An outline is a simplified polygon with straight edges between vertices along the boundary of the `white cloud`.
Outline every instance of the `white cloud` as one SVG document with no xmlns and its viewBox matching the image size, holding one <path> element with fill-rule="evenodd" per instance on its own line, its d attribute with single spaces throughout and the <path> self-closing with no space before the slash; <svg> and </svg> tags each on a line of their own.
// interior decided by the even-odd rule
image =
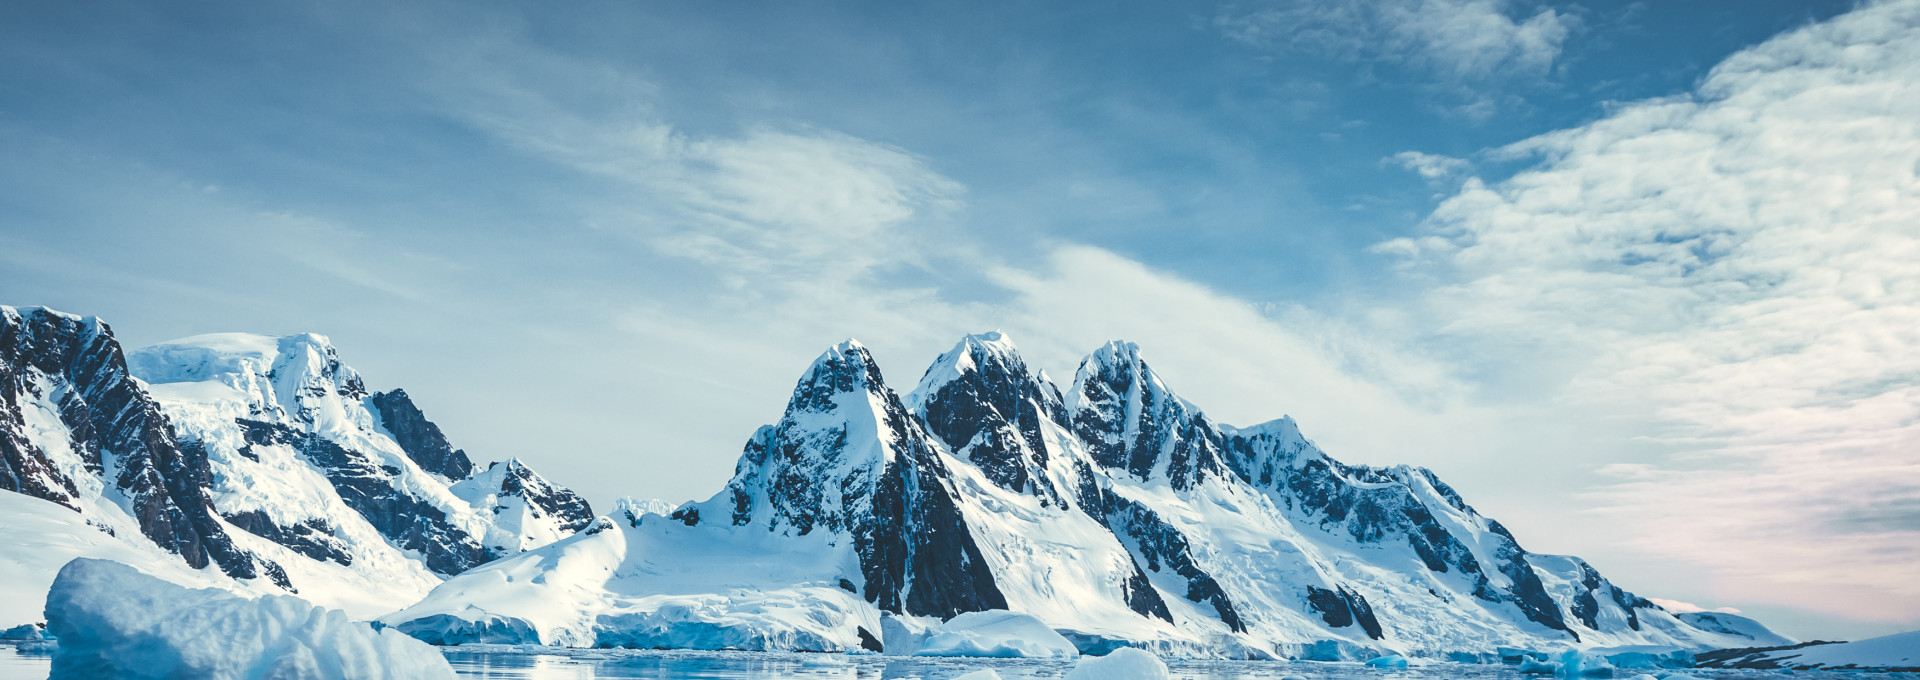
<svg viewBox="0 0 1920 680">
<path fill-rule="evenodd" d="M 1409 150 L 1400 152 L 1383 160 L 1419 174 L 1424 179 L 1431 181 L 1443 180 L 1471 170 L 1472 164 L 1464 159 Z"/>
<path fill-rule="evenodd" d="M 1553 395 L 1573 407 L 1624 413 L 1644 408 L 1668 428 L 1656 438 L 1678 454 L 1654 466 L 1609 469 L 1624 480 L 1596 496 L 1641 549 L 1706 566 L 1719 577 L 1715 596 L 1904 621 L 1920 610 L 1920 585 L 1911 578 L 1920 557 L 1920 360 L 1920 77 L 1920 1 L 1877 3 L 1825 23 L 1797 30 L 1730 57 L 1706 78 L 1697 94 L 1630 104 L 1593 124 L 1544 135 L 1503 149 L 1505 156 L 1538 156 L 1540 164 L 1495 185 L 1471 179 L 1429 218 L 1427 234 L 1380 245 L 1444 284 L 1423 299 L 1445 335 L 1462 344 L 1501 348 L 1496 361 L 1519 373 L 1547 365 L 1570 376 Z"/>
<path fill-rule="evenodd" d="M 1377 59 L 1417 66 L 1445 80 L 1460 82 L 1510 75 L 1545 75 L 1576 23 L 1573 17 L 1545 7 L 1529 15 L 1517 13 L 1507 0 L 1279 0 L 1252 7 L 1240 6 L 1216 18 L 1216 25 L 1230 37 L 1252 44 L 1336 54 L 1351 59 Z"/>
</svg>

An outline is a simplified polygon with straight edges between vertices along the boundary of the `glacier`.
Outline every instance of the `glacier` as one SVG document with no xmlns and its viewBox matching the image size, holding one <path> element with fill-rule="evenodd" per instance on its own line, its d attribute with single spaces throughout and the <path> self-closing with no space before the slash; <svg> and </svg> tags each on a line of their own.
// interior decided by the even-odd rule
<svg viewBox="0 0 1920 680">
<path fill-rule="evenodd" d="M 627 502 L 582 534 L 451 577 L 416 604 L 380 620 L 429 641 L 716 649 L 881 650 L 924 645 L 942 623 L 976 612 L 1005 610 L 1033 617 L 1091 656 L 1131 647 L 1179 657 L 1363 660 L 1389 654 L 1428 658 L 1495 659 L 1503 648 L 1554 650 L 1650 646 L 1698 651 L 1786 639 L 1758 625 L 1678 616 L 1615 585 L 1580 558 L 1528 552 L 1501 523 L 1482 515 L 1428 469 L 1345 465 L 1318 449 L 1289 417 L 1245 428 L 1213 422 L 1199 407 L 1177 396 L 1132 343 L 1110 342 L 1084 359 L 1067 391 L 1027 365 L 1010 339 L 996 332 L 967 336 L 935 361 L 905 397 L 891 390 L 867 348 L 852 340 L 828 349 L 801 376 L 781 418 L 750 436 L 727 485 L 706 501 L 681 504 Z"/>
<path fill-rule="evenodd" d="M 52 678 L 206 678 L 212 680 L 271 678 L 283 680 L 352 680 L 453 678 L 455 673 L 438 650 L 395 631 L 376 630 L 365 623 L 353 622 L 342 611 L 319 608 L 294 596 L 266 596 L 250 600 L 216 589 L 187 589 L 113 561 L 81 558 L 64 565 L 50 590 L 45 609 L 49 630 L 60 639 L 52 659 Z"/>
</svg>

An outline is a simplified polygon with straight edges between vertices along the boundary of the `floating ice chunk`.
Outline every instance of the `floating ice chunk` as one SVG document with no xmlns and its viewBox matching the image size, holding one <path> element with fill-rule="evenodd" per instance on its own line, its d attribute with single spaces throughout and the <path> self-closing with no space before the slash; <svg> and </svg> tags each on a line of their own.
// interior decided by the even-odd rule
<svg viewBox="0 0 1920 680">
<path fill-rule="evenodd" d="M 313 680 L 455 678 L 451 667 L 437 650 L 396 631 L 376 631 L 366 623 L 350 621 L 342 611 L 323 609 L 295 597 L 270 596 L 249 600 L 218 590 L 193 590 L 169 583 L 113 561 L 75 558 L 59 571 L 45 604 L 48 628 L 61 640 L 52 660 L 52 678 L 172 678 Z"/>
<path fill-rule="evenodd" d="M 0 631 L 0 640 L 41 640 L 44 636 L 38 626 L 33 624 L 26 624 Z"/>
<path fill-rule="evenodd" d="M 1558 676 L 1568 678 L 1591 677 L 1612 677 L 1616 669 L 1605 656 L 1588 651 L 1570 649 L 1561 654 Z"/>
<path fill-rule="evenodd" d="M 1405 657 L 1397 655 L 1387 655 L 1385 656 L 1377 657 L 1366 662 L 1367 666 L 1372 668 L 1393 669 L 1403 670 L 1408 668 L 1409 662 Z"/>
<path fill-rule="evenodd" d="M 1001 676 L 992 669 L 984 669 L 963 674 L 950 680 L 1002 680 Z"/>
<path fill-rule="evenodd" d="M 1555 675 L 1559 673 L 1561 669 L 1560 664 L 1556 662 L 1538 660 L 1530 656 L 1524 656 L 1520 659 L 1518 671 L 1523 674 L 1534 674 Z"/>
<path fill-rule="evenodd" d="M 1082 657 L 1073 669 L 1066 676 L 1065 680 L 1170 680 L 1169 669 L 1157 655 L 1135 648 L 1122 648 L 1100 657 Z"/>
<path fill-rule="evenodd" d="M 1036 618 L 1003 610 L 963 613 L 933 629 L 914 655 L 1016 658 L 1074 658 L 1080 654 L 1072 643 Z"/>
</svg>

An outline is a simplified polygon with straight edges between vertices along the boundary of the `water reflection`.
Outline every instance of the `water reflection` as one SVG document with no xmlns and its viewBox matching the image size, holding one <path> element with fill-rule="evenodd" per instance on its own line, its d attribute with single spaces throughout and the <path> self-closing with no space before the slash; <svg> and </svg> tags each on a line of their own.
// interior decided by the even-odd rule
<svg viewBox="0 0 1920 680">
<path fill-rule="evenodd" d="M 781 653 L 555 649 L 472 646 L 442 649 L 461 678 L 511 680 L 586 680 L 609 679 L 704 680 L 945 680 L 982 668 L 991 668 L 1006 680 L 1061 680 L 1072 664 L 1063 662 L 1020 660 L 966 660 Z M 1514 667 L 1438 664 L 1397 671 L 1382 671 L 1351 663 L 1176 661 L 1170 664 L 1174 680 L 1271 680 L 1292 677 L 1315 680 L 1553 680 L 1519 675 Z M 0 680 L 47 680 L 52 658 L 43 650 L 19 649 L 0 644 Z M 1805 672 L 1790 675 L 1793 680 L 1920 680 L 1913 674 Z M 1765 680 L 1790 677 L 1784 672 L 1691 670 L 1688 674 L 1702 680 Z"/>
</svg>

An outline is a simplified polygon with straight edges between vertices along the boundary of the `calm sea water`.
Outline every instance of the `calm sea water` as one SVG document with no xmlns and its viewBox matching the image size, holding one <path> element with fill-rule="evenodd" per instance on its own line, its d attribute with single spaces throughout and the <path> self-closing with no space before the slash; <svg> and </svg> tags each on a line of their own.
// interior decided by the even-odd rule
<svg viewBox="0 0 1920 680">
<path fill-rule="evenodd" d="M 1061 680 L 1071 663 L 1018 660 L 959 660 L 812 654 L 622 650 L 530 650 L 512 648 L 464 647 L 443 650 L 462 678 L 509 680 L 582 680 L 606 678 L 668 680 L 945 680 L 982 668 L 992 668 L 1007 680 Z M 1538 676 L 1523 676 L 1508 666 L 1438 664 L 1401 671 L 1381 671 L 1350 663 L 1175 661 L 1170 663 L 1175 680 L 1257 680 L 1297 676 L 1311 680 L 1537 680 Z M 1821 672 L 1784 673 L 1696 670 L 1687 673 L 1708 680 L 1759 680 L 1776 677 L 1797 680 L 1913 680 L 1914 674 L 1876 674 Z M 0 680 L 46 680 L 52 659 L 48 654 L 0 645 Z"/>
</svg>

